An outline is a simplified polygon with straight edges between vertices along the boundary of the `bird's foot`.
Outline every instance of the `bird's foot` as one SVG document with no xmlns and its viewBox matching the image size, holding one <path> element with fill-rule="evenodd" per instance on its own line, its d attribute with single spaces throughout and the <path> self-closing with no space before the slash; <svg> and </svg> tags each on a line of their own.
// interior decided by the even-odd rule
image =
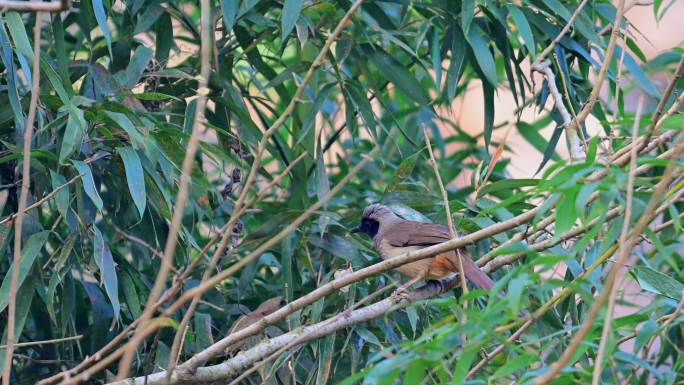
<svg viewBox="0 0 684 385">
<path fill-rule="evenodd" d="M 429 280 L 424 287 L 427 289 L 432 289 L 433 287 L 437 289 L 440 294 L 445 293 L 446 289 L 444 282 L 441 280 Z"/>
<path fill-rule="evenodd" d="M 400 303 L 408 300 L 409 296 L 408 287 L 404 285 L 402 285 L 394 291 L 391 295 L 392 300 L 396 303 Z"/>
</svg>

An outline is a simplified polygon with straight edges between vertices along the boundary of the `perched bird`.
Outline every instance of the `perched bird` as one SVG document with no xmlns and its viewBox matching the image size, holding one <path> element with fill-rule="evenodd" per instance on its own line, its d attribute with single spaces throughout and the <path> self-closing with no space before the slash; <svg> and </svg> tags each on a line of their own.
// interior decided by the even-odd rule
<svg viewBox="0 0 684 385">
<path fill-rule="evenodd" d="M 448 228 L 442 225 L 405 220 L 396 215 L 389 207 L 379 204 L 372 204 L 364 209 L 361 224 L 350 231 L 354 233 L 365 233 L 374 240 L 376 249 L 383 259 L 388 259 L 450 240 L 451 236 Z M 404 289 L 421 279 L 437 280 L 459 271 L 458 254 L 461 256 L 465 277 L 480 288 L 491 289 L 495 282 L 483 271 L 477 266 L 464 249 L 456 251 L 450 251 L 431 257 L 397 267 L 397 271 L 411 279 L 407 284 L 402 287 Z"/>
<path fill-rule="evenodd" d="M 276 311 L 286 303 L 280 295 L 269 299 L 260 304 L 256 309 L 239 317 L 234 323 L 227 334 L 231 334 L 250 326 L 270 314 Z M 238 341 L 226 348 L 224 353 L 228 353 L 243 349 L 247 344 L 247 348 L 250 348 L 257 343 L 254 338 L 248 336 L 247 340 Z"/>
</svg>

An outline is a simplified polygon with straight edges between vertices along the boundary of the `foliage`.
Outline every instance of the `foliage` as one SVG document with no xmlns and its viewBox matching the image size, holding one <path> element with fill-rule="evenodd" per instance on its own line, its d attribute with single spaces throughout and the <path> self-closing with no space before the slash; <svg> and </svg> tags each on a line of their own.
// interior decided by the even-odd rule
<svg viewBox="0 0 684 385">
<path fill-rule="evenodd" d="M 347 234 L 367 203 L 382 201 L 407 218 L 446 223 L 444 207 L 423 140 L 423 128 L 429 129 L 439 154 L 439 170 L 445 183 L 466 178 L 470 186 L 448 189 L 449 204 L 460 232 L 470 233 L 515 216 L 550 198 L 556 205 L 555 238 L 576 226 L 596 221 L 585 234 L 542 251 L 532 251 L 522 240 L 497 253 L 504 256 L 525 251 L 528 257 L 491 274 L 498 283 L 493 292 L 474 291 L 432 298 L 330 335 L 282 356 L 248 379 L 249 383 L 337 383 L 343 380 L 373 384 L 459 383 L 482 355 L 511 335 L 495 329 L 518 319 L 520 311 L 535 312 L 560 288 L 570 287 L 573 293 L 547 311 L 517 343 L 510 345 L 473 378 L 490 382 L 527 382 L 543 372 L 562 354 L 603 285 L 609 262 L 585 278 L 576 278 L 616 243 L 624 217 L 606 218 L 609 209 L 625 205 L 628 167 L 606 166 L 599 136 L 588 138 L 587 160 L 569 165 L 555 153 L 563 130 L 562 117 L 543 109 L 549 99 L 548 83 L 534 85 L 525 68 L 557 35 L 579 4 L 549 0 L 509 2 L 477 1 L 390 2 L 370 1 L 362 5 L 312 76 L 289 119 L 269 140 L 250 195 L 265 194 L 230 234 L 232 246 L 216 267 L 223 271 L 278 233 L 314 203 L 324 198 L 377 145 L 381 151 L 333 199 L 282 241 L 205 294 L 185 335 L 180 363 L 225 336 L 239 316 L 277 295 L 290 302 L 329 282 L 344 269 L 358 270 L 379 260 L 368 239 Z M 182 164 L 195 113 L 200 57 L 199 9 L 197 2 L 135 0 L 120 2 L 98 0 L 75 2 L 76 9 L 50 16 L 42 29 L 40 101 L 32 146 L 29 205 L 56 190 L 55 195 L 27 213 L 24 223 L 20 287 L 16 299 L 8 297 L 14 232 L 11 219 L 0 224 L 0 312 L 15 299 L 20 343 L 83 335 L 82 339 L 20 348 L 13 360 L 13 379 L 17 384 L 31 383 L 75 365 L 96 352 L 140 316 L 156 276 L 174 211 Z M 201 258 L 182 290 L 197 286 L 211 257 L 199 252 L 228 221 L 266 129 L 282 114 L 326 40 L 352 3 L 345 1 L 222 1 L 213 3 L 214 44 L 206 120 L 173 264 L 177 272 Z M 603 383 L 620 383 L 638 368 L 633 384 L 653 377 L 660 383 L 681 383 L 683 363 L 681 317 L 664 326 L 660 317 L 674 312 L 682 295 L 680 203 L 674 202 L 663 212 L 663 221 L 674 218 L 674 225 L 657 234 L 649 229 L 643 235 L 654 247 L 639 249 L 630 274 L 655 299 L 630 315 L 613 319 Z M 0 93 L 0 219 L 17 212 L 21 180 L 22 142 L 30 92 L 33 14 L 8 11 L 0 15 L 0 78 L 4 92 Z M 566 87 L 571 110 L 579 111 L 589 95 L 609 38 L 598 31 L 614 21 L 616 10 L 610 2 L 592 2 L 581 11 L 572 30 L 553 50 L 553 67 L 561 91 Z M 643 53 L 627 34 L 625 50 L 617 49 L 606 82 L 612 102 L 598 102 L 593 110 L 607 135 L 624 138 L 612 141 L 615 152 L 627 144 L 635 116 L 624 104 L 624 91 L 637 87 L 656 101 L 660 93 L 647 74 L 674 68 L 682 52 L 666 52 L 642 67 Z M 329 318 L 400 277 L 388 271 L 330 295 L 266 330 L 272 336 Z M 513 125 L 545 158 L 534 179 L 512 180 L 506 156 L 495 162 L 493 130 Z M 186 307 L 171 314 L 174 320 L 141 345 L 132 376 L 166 369 L 172 340 Z M 481 80 L 484 97 L 484 128 L 474 137 L 455 124 L 449 111 L 455 100 Z M 639 158 L 639 164 L 653 167 L 636 179 L 632 221 L 640 219 L 667 162 L 657 156 L 669 148 L 666 144 Z M 591 377 L 601 330 L 599 321 L 557 383 L 587 383 Z M 511 90 L 518 108 L 538 107 L 538 120 L 524 123 L 511 115 L 508 124 L 494 128 L 496 93 Z M 525 224 L 467 247 L 474 260 L 526 228 Z M 617 349 L 615 340 L 636 331 L 634 350 Z M 303 153 L 303 157 L 272 190 L 265 187 Z M 644 357 L 642 350 L 657 334 L 661 343 L 653 355 Z M 555 210 L 547 203 L 533 220 L 534 227 Z M 608 176 L 589 184 L 585 176 L 605 168 Z M 662 129 L 680 129 L 680 115 L 667 119 Z M 544 278 L 560 265 L 567 270 L 562 280 Z M 631 83 L 615 95 L 618 72 Z M 641 120 L 641 135 L 648 130 L 653 107 Z M 538 132 L 553 122 L 557 127 L 549 139 Z M 654 2 L 660 15 L 670 5 Z M 1 313 L 0 324 L 6 330 L 6 312 Z"/>
</svg>

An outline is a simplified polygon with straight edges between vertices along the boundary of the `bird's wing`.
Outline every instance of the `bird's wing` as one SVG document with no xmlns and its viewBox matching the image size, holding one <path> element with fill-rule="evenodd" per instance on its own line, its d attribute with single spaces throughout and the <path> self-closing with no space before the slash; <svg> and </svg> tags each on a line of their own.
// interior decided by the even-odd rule
<svg viewBox="0 0 684 385">
<path fill-rule="evenodd" d="M 451 239 L 448 228 L 442 225 L 431 223 L 426 223 L 411 221 L 401 221 L 394 224 L 383 233 L 384 237 L 391 245 L 396 247 L 411 246 L 427 246 L 444 242 Z"/>
<path fill-rule="evenodd" d="M 408 221 L 402 221 L 396 223 L 384 232 L 384 239 L 388 241 L 390 245 L 397 247 L 414 246 L 428 246 L 445 242 L 451 239 L 450 233 L 447 227 L 437 224 Z M 486 289 L 491 289 L 495 282 L 483 271 L 476 265 L 466 251 L 462 249 L 461 254 L 463 257 L 464 272 L 466 277 L 479 287 Z M 436 256 L 435 262 L 443 264 L 450 270 L 457 270 L 456 265 L 457 261 L 455 253 L 447 253 L 449 254 Z"/>
</svg>

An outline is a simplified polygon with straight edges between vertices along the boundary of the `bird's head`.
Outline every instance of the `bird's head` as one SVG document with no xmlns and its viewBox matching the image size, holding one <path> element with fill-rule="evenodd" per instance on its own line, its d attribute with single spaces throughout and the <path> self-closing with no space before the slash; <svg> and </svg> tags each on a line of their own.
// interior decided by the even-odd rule
<svg viewBox="0 0 684 385">
<path fill-rule="evenodd" d="M 363 233 L 372 238 L 377 234 L 381 223 L 397 218 L 393 211 L 388 207 L 384 205 L 375 203 L 368 206 L 364 209 L 360 225 L 351 230 L 351 233 Z"/>
</svg>

